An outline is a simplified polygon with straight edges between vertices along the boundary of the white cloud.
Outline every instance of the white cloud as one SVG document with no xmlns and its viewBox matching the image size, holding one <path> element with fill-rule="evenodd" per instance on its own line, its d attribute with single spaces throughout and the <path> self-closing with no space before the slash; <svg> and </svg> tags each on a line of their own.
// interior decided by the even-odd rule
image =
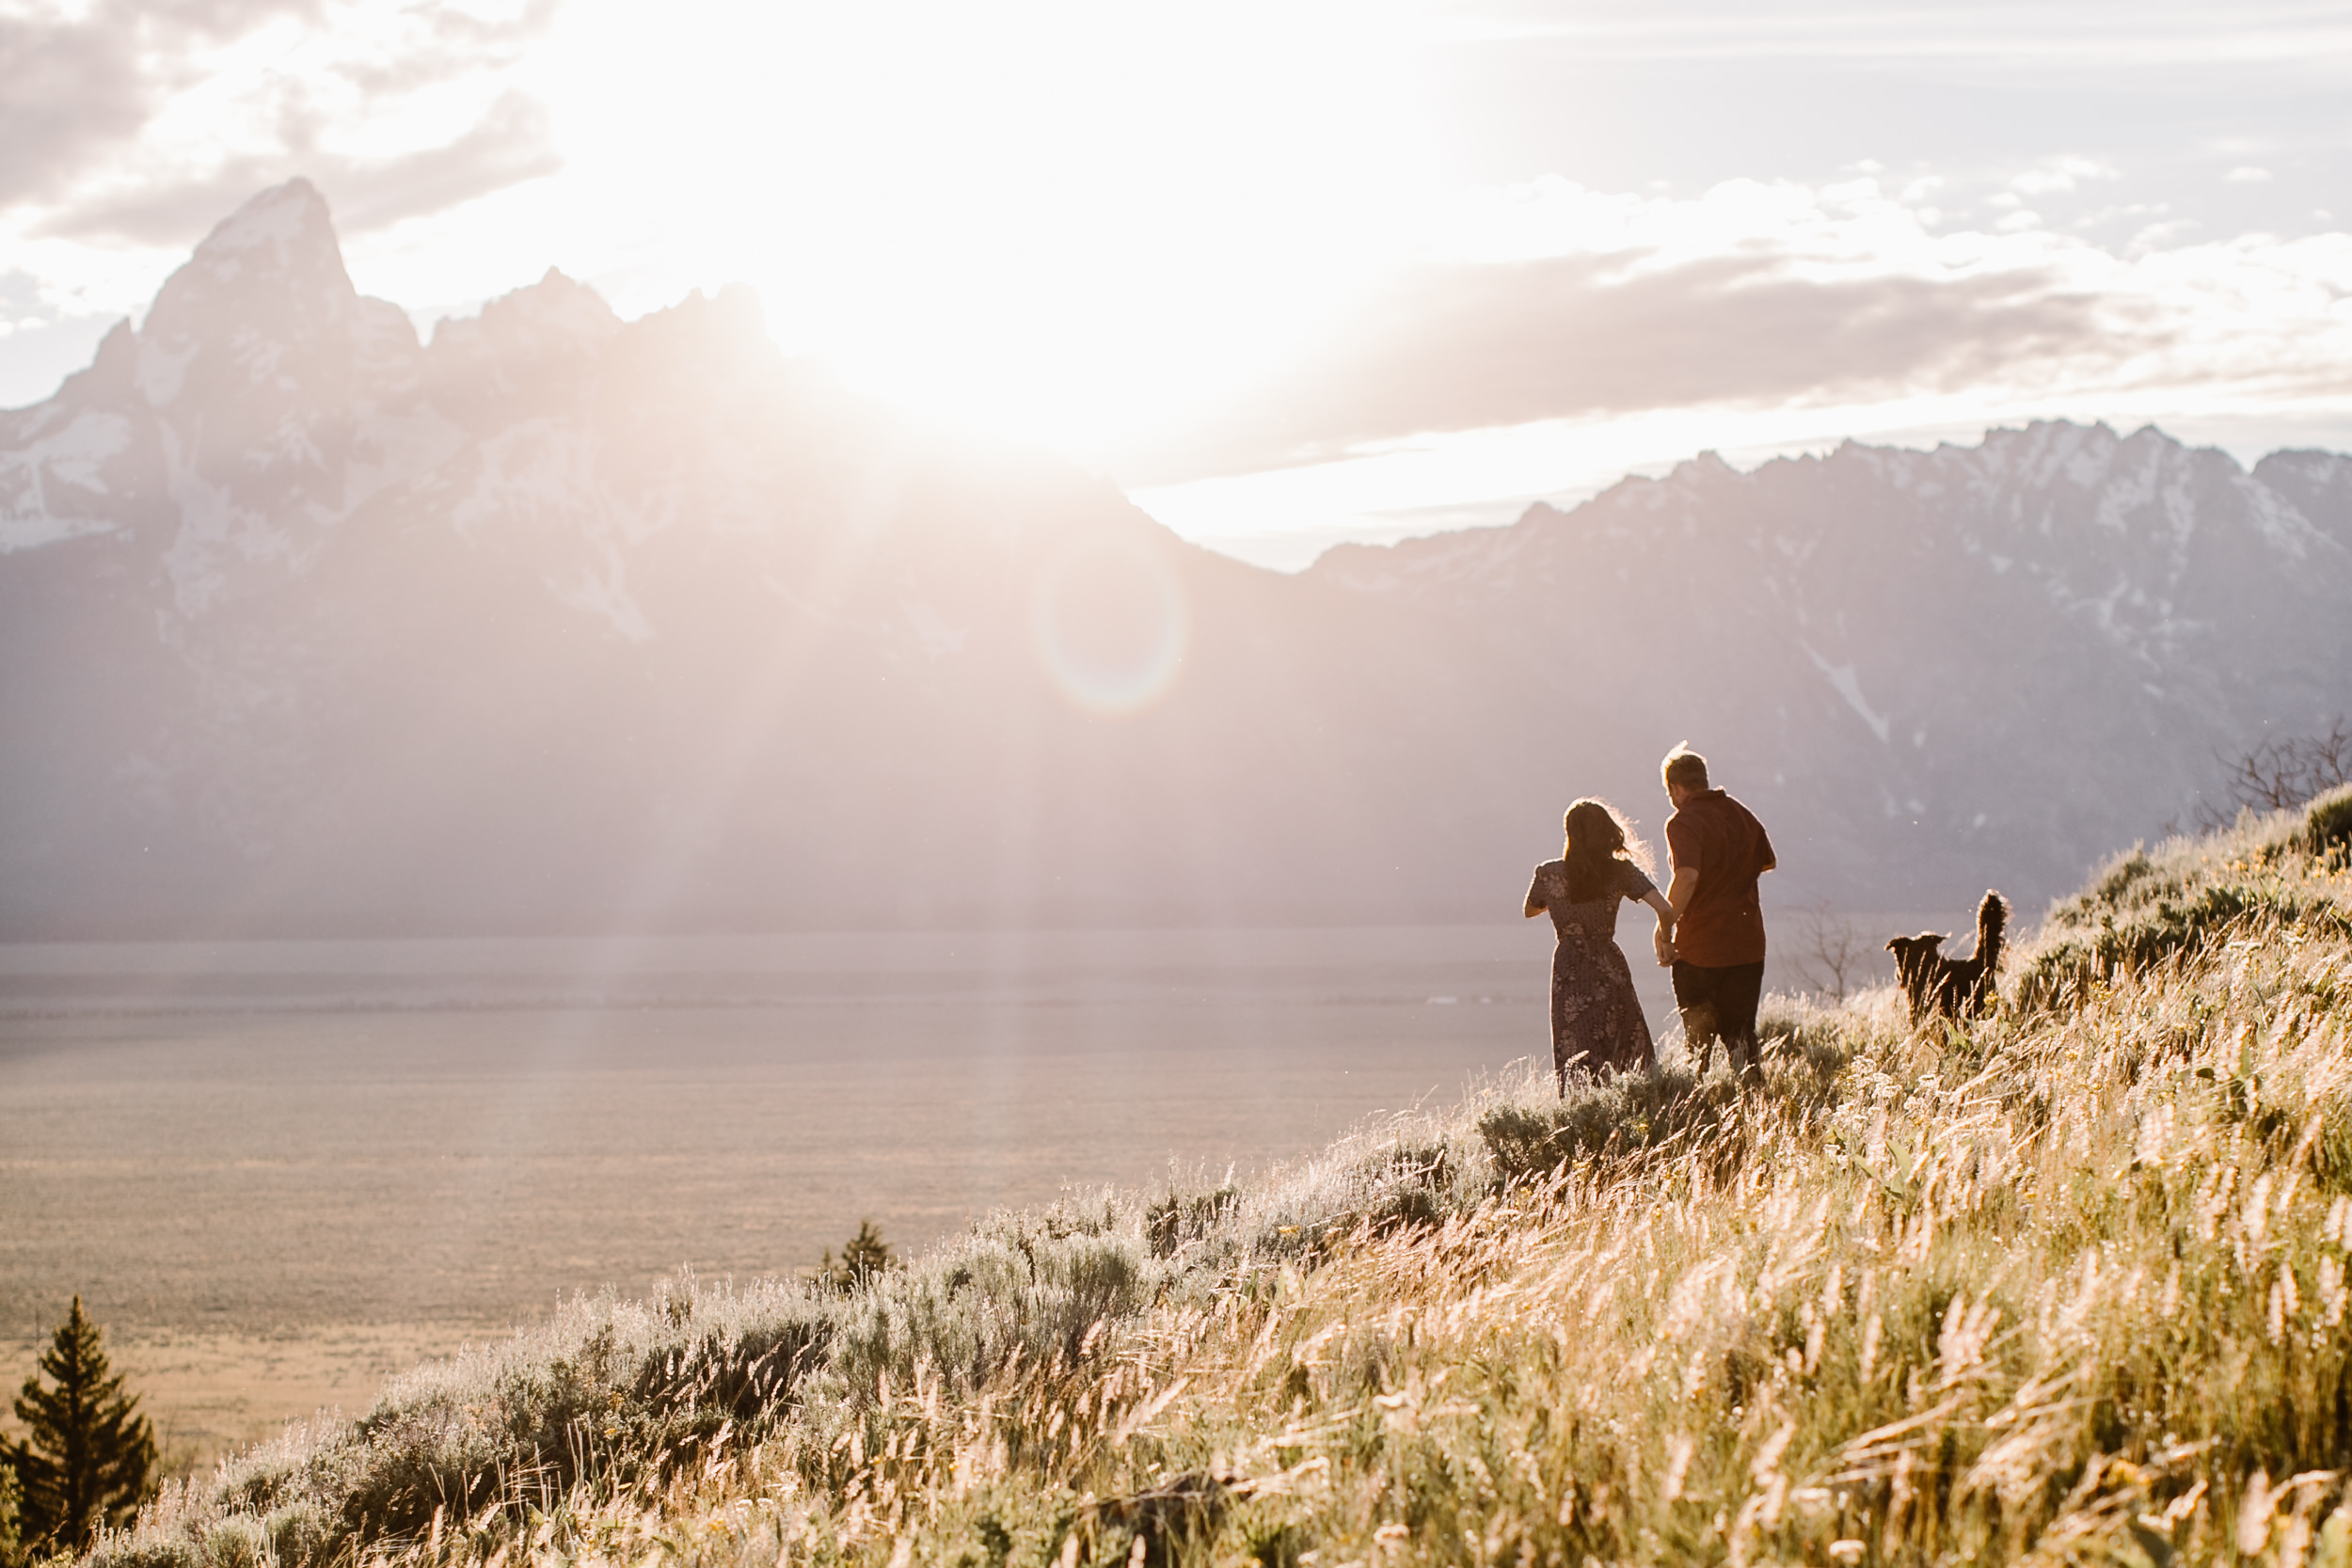
<svg viewBox="0 0 2352 1568">
<path fill-rule="evenodd" d="M 1573 501 L 1621 474 L 1711 448 L 1767 455 L 1893 431 L 1954 436 L 2037 417 L 2161 421 L 2175 432 L 2227 428 L 2256 451 L 2261 428 L 2344 430 L 2352 380 L 2352 234 L 2182 243 L 2122 252 L 2039 228 L 1938 233 L 1899 199 L 1859 187 L 1733 184 L 1682 202 L 1609 195 L 1552 180 L 1469 200 L 1455 259 L 1377 298 L 1330 335 L 1328 359 L 1298 365 L 1194 434 L 1197 445 L 1160 452 L 1140 503 L 1182 531 L 1269 564 L 1296 565 L 1328 542 L 1508 519 L 1535 496 Z"/>
<path fill-rule="evenodd" d="M 2275 178 L 2269 169 L 2256 166 L 2240 166 L 2231 169 L 2224 177 L 2226 182 L 2240 184 L 2268 183 Z"/>
<path fill-rule="evenodd" d="M 209 29 L 181 28 L 135 53 L 135 68 L 146 93 L 145 112 L 135 131 L 106 150 L 105 159 L 31 217 L 35 227 L 59 235 L 164 245 L 185 244 L 255 190 L 295 174 L 310 176 L 335 203 L 346 233 L 404 214 L 400 205 L 362 195 L 382 190 L 386 173 L 442 152 L 440 176 L 426 207 L 444 207 L 552 166 L 545 111 L 514 83 L 514 71 L 552 14 L 553 0 L 491 0 L 484 6 L 435 0 L 410 6 L 377 0 L 269 5 L 251 0 L 240 9 L 216 5 Z"/>
<path fill-rule="evenodd" d="M 850 7 L 786 0 L 0 0 L 0 60 L 38 60 L 46 96 L 0 70 L 0 247 L 27 281 L 4 301 L 12 321 L 90 323 L 140 308 L 189 241 L 260 186 L 307 173 L 330 198 L 360 287 L 424 312 L 463 307 L 562 265 L 632 314 L 740 277 L 760 287 L 781 342 L 825 355 L 854 386 L 1057 448 L 1129 480 L 1186 486 L 1178 509 L 1295 507 L 1322 517 L 1438 516 L 1578 486 L 1604 454 L 1813 439 L 1833 417 L 1860 431 L 2058 413 L 2280 411 L 2347 396 L 2344 237 L 2228 240 L 2200 221 L 2295 226 L 2327 193 L 2296 127 L 2238 98 L 2246 138 L 2160 163 L 2146 126 L 2106 115 L 2229 61 L 2281 102 L 2352 84 L 2352 18 L 2274 0 L 2231 8 L 2152 0 L 2121 27 L 2113 9 L 2011 0 L 1930 9 L 1825 0 L 1806 10 L 1683 0 L 1633 8 L 1583 0 L 1209 0 L 1170 11 L 1066 0 L 880 0 Z M 1578 66 L 1630 79 L 1664 60 L 1731 87 L 1692 106 L 1689 165 L 1632 161 L 1607 180 L 1531 138 L 1448 163 L 1443 39 L 1571 38 Z M 1745 92 L 1784 70 L 1929 85 L 1981 112 L 1942 141 L 1901 143 L 1867 94 L 1825 103 L 1804 179 L 1767 161 Z M 1502 121 L 1548 122 L 1565 85 L 1493 50 L 1526 76 Z M 2036 140 L 2032 114 L 2063 96 L 2065 132 Z"/>
<path fill-rule="evenodd" d="M 2247 0 L 2223 8 L 2198 0 L 2147 0 L 2127 8 L 2103 5 L 2051 5 L 2045 0 L 1977 0 L 1969 6 L 1896 6 L 1851 0 L 1783 8 L 1712 0 L 1665 0 L 1637 8 L 1599 0 L 1463 6 L 1440 1 L 1428 7 L 1430 36 L 1452 41 L 1552 39 L 1573 41 L 1581 55 L 1597 60 L 1843 58 L 1855 61 L 1929 60 L 1949 70 L 2013 61 L 2042 71 L 2062 69 L 2108 71 L 2126 67 L 2265 65 L 2336 75 L 2352 45 L 2352 15 L 2291 0 Z"/>
<path fill-rule="evenodd" d="M 1297 356 L 1110 463 L 1116 476 L 1152 483 L 1339 459 L 1422 437 L 1665 409 L 1888 404 L 1922 396 L 1972 398 L 1992 416 L 2054 390 L 2095 411 L 2096 400 L 2171 388 L 2173 405 L 2218 407 L 2238 397 L 2352 395 L 2352 324 L 2334 304 L 2352 285 L 2352 235 L 2191 245 L 2144 230 L 2145 248 L 2121 253 L 2045 228 L 2033 211 L 2014 211 L 1988 229 L 1933 230 L 1925 214 L 1863 180 L 1815 187 L 1735 181 L 1683 201 L 1597 192 L 1553 178 L 1474 195 L 1439 218 L 1420 261 L 1353 302 Z"/>
<path fill-rule="evenodd" d="M 41 279 L 46 322 L 136 312 L 192 241 L 258 189 L 302 173 L 325 189 L 347 235 L 457 203 L 550 171 L 558 162 L 545 108 L 517 83 L 517 72 L 558 0 L 23 0 L 0 10 L 0 240 L 13 264 Z"/>
<path fill-rule="evenodd" d="M 2082 182 L 2089 180 L 2111 181 L 2120 177 L 2120 171 L 2104 160 L 2068 156 L 2049 160 L 2012 178 L 2010 182 L 2010 189 L 2025 196 L 2074 192 Z"/>
</svg>

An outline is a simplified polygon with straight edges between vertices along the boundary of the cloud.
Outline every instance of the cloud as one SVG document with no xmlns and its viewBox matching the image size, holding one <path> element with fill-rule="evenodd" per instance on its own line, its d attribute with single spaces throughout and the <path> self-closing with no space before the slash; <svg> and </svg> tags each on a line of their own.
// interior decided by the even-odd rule
<svg viewBox="0 0 2352 1568">
<path fill-rule="evenodd" d="M 1437 38 L 1522 42 L 1549 39 L 1572 42 L 1586 58 L 1608 60 L 1786 58 L 1798 54 L 1871 63 L 1925 58 L 1947 70 L 1991 62 L 2012 62 L 2035 69 L 2160 65 L 2289 67 L 2335 77 L 2352 25 L 2340 10 L 2290 0 L 2245 0 L 2225 8 L 2191 0 L 2166 0 L 2132 7 L 2126 24 L 2111 7 L 2049 5 L 2043 0 L 1980 0 L 1970 6 L 1889 6 L 1867 0 L 1831 0 L 1801 7 L 1760 6 L 1718 0 L 1663 0 L 1638 8 L 1586 0 L 1484 0 L 1480 3 L 1431 6 L 1431 29 Z"/>
<path fill-rule="evenodd" d="M 1820 185 L 1729 181 L 1692 199 L 1609 194 L 1552 178 L 1488 191 L 1444 214 L 1422 261 L 1347 301 L 1248 382 L 1151 439 L 1086 454 L 1125 485 L 1162 486 L 1459 443 L 1475 434 L 1629 420 L 1678 410 L 1718 419 L 1775 409 L 1970 408 L 1998 419 L 2014 407 L 2160 408 L 2172 413 L 2299 407 L 2352 395 L 2351 234 L 2251 235 L 2199 245 L 2147 230 L 2114 247 L 2048 227 L 2026 210 L 1976 229 L 1942 224 L 1913 189 L 1893 198 L 1869 179 Z"/>
<path fill-rule="evenodd" d="M 217 40 L 241 36 L 267 22 L 285 15 L 318 22 L 324 20 L 326 7 L 318 0 L 119 0 L 108 8 L 114 24 L 127 29 L 136 23 L 166 25 L 190 35 Z"/>
<path fill-rule="evenodd" d="M 114 0 L 78 14 L 0 14 L 0 210 L 66 190 L 91 166 L 135 142 L 169 94 L 190 47 L 239 38 L 281 16 L 318 18 L 317 0 Z"/>
<path fill-rule="evenodd" d="M 511 90 L 495 101 L 476 125 L 445 145 L 372 165 L 353 164 L 325 175 L 323 186 L 337 203 L 338 224 L 353 233 L 382 227 L 414 215 L 444 210 L 488 193 L 557 172 L 562 164 L 545 105 L 525 93 Z"/>
<path fill-rule="evenodd" d="M 2073 193 L 2083 180 L 2117 180 L 2121 172 L 2106 161 L 2072 156 L 2048 159 L 2014 177 L 2010 182 L 2011 189 L 2028 196 Z"/>
<path fill-rule="evenodd" d="M 1664 261 L 1651 252 L 1552 257 L 1501 264 L 1452 263 L 1407 272 L 1348 314 L 1304 360 L 1181 439 L 1116 463 L 1121 481 L 1142 484 L 1318 461 L 1399 438 L 1673 407 L 1810 401 L 1969 385 L 2026 364 L 2095 352 L 2106 329 L 2090 299 L 2049 272 L 2027 268 L 1944 279 L 1914 276 L 1804 277 L 1784 258 L 1734 253 Z"/>
<path fill-rule="evenodd" d="M 148 115 L 148 95 L 126 37 L 103 15 L 81 23 L 56 23 L 0 14 L 0 208 L 59 189 L 107 150 L 136 135 Z"/>
<path fill-rule="evenodd" d="M 22 233 L 178 245 L 193 239 L 256 189 L 301 172 L 339 198 L 349 227 L 364 230 L 455 204 L 558 167 L 545 107 L 501 81 L 549 23 L 560 0 L 494 0 L 486 6 L 430 0 L 391 8 L 342 0 L 103 0 L 80 15 L 0 16 L 0 211 L 15 208 Z M 474 120 L 452 124 L 470 100 Z"/>
<path fill-rule="evenodd" d="M 559 0 L 521 0 L 510 16 L 485 16 L 449 4 L 420 8 L 410 15 L 410 30 L 398 48 L 357 55 L 340 63 L 340 74 L 371 99 L 400 96 L 514 62 L 545 32 L 559 8 Z"/>
<path fill-rule="evenodd" d="M 419 214 L 442 211 L 481 196 L 555 172 L 562 166 L 544 105 L 520 91 L 508 91 L 494 102 L 473 126 L 444 144 L 388 158 L 368 160 L 308 150 L 250 155 L 233 159 L 198 177 L 170 181 L 94 200 L 58 214 L 46 227 L 50 232 L 82 238 L 111 237 L 155 245 L 176 244 L 200 234 L 257 191 L 296 175 L 308 177 L 326 194 L 335 211 L 338 232 L 349 237 Z"/>
</svg>

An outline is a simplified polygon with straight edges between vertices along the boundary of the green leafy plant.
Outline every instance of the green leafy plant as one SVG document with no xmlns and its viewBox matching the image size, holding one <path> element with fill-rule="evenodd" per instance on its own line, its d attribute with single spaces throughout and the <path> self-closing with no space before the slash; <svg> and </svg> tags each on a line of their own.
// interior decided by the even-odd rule
<svg viewBox="0 0 2352 1568">
<path fill-rule="evenodd" d="M 2310 848 L 2315 855 L 2352 848 L 2352 784 L 2321 795 L 2311 801 L 2307 813 L 2306 839 Z"/>
<path fill-rule="evenodd" d="M 0 1448 L 0 1568 L 21 1568 L 26 1559 L 23 1536 L 20 1500 L 21 1494 L 10 1455 Z"/>
</svg>

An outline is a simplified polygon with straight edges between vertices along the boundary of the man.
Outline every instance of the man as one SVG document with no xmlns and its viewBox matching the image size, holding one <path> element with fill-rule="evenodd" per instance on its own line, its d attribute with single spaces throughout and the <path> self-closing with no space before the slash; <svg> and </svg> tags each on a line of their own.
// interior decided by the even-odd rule
<svg viewBox="0 0 2352 1568">
<path fill-rule="evenodd" d="M 1674 812 L 1665 826 L 1672 873 L 1667 897 L 1675 915 L 1671 936 L 1662 927 L 1654 939 L 1659 963 L 1672 968 L 1676 998 L 1697 1072 L 1708 1071 L 1716 1039 L 1724 1041 L 1727 1066 L 1755 1079 L 1762 1075 L 1755 1025 L 1767 951 L 1756 880 L 1774 867 L 1776 856 L 1762 826 L 1743 805 L 1709 784 L 1706 761 L 1684 743 L 1666 755 L 1661 771 Z"/>
</svg>

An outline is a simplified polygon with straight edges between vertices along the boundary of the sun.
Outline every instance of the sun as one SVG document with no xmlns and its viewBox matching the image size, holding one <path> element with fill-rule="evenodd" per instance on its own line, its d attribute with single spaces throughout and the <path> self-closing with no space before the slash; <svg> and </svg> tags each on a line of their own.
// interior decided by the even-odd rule
<svg viewBox="0 0 2352 1568">
<path fill-rule="evenodd" d="M 576 0 L 535 83 L 556 115 L 573 214 L 554 226 L 597 233 L 625 314 L 739 279 L 758 289 L 780 346 L 823 356 L 850 384 L 921 410 L 1082 455 L 1108 451 L 1307 338 L 1335 300 L 1385 259 L 1383 226 L 1416 164 L 1406 30 L 1377 5 L 1208 5 L 1170 8 L 1060 4 L 741 7 L 714 0 L 682 0 L 658 8 Z"/>
</svg>

